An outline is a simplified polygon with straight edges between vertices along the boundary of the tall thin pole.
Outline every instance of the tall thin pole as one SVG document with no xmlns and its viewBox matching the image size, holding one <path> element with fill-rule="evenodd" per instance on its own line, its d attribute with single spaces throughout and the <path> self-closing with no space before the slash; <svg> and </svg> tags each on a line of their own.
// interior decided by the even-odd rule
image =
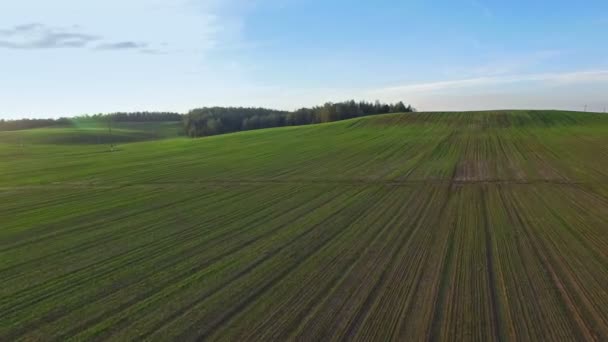
<svg viewBox="0 0 608 342">
<path fill-rule="evenodd" d="M 115 151 L 114 150 L 113 142 L 112 137 L 112 117 L 110 114 L 108 117 L 108 124 L 109 134 L 110 144 L 111 152 Z"/>
</svg>

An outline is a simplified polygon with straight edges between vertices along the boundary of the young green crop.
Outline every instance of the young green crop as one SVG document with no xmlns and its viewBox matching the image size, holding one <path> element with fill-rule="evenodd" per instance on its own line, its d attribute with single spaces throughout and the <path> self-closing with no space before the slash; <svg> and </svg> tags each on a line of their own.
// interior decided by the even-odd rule
<svg viewBox="0 0 608 342">
<path fill-rule="evenodd" d="M 260 130 L 196 139 L 176 136 L 177 127 L 123 123 L 112 130 L 116 151 L 92 139 L 108 133 L 103 127 L 53 128 L 0 133 L 0 340 L 291 340 L 565 340 L 608 340 L 608 192 L 608 115 L 552 111 L 497 111 L 493 112 L 388 114 L 318 125 Z"/>
</svg>

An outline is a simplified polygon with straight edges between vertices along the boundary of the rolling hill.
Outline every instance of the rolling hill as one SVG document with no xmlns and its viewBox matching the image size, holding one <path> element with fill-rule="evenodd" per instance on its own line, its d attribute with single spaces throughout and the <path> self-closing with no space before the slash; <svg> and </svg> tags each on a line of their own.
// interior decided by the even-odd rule
<svg viewBox="0 0 608 342">
<path fill-rule="evenodd" d="M 0 133 L 0 340 L 290 340 L 469 340 L 608 340 L 608 115 L 553 111 L 493 111 L 489 112 L 389 114 L 317 125 L 259 130 L 195 139 L 175 137 L 171 130 L 116 128 L 126 136 L 111 153 L 106 141 L 95 140 L 103 129 L 54 128 Z"/>
<path fill-rule="evenodd" d="M 167 138 L 174 138 L 183 135 L 183 125 L 180 121 L 172 122 L 113 122 L 111 131 L 108 127 L 106 123 L 90 120 L 81 122 L 75 121 L 72 125 L 64 127 L 54 127 L 7 131 L 0 131 L 0 144 L 24 145 L 39 144 L 98 144 L 121 143 L 155 140 Z"/>
</svg>

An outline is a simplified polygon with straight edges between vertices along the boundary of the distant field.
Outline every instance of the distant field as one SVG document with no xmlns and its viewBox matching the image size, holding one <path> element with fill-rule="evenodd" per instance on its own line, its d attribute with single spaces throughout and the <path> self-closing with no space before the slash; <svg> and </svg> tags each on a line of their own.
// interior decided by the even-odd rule
<svg viewBox="0 0 608 342">
<path fill-rule="evenodd" d="M 198 139 L 174 138 L 173 128 L 115 127 L 114 134 L 127 137 L 110 153 L 106 140 L 96 142 L 104 128 L 58 128 L 0 133 L 0 341 L 33 340 L 260 340 L 419 340 L 448 341 L 535 340 L 539 341 L 608 340 L 608 115 L 550 111 L 502 111 L 498 112 L 392 114 L 317 125 L 252 131 Z"/>
<path fill-rule="evenodd" d="M 17 144 L 21 145 L 38 144 L 96 144 L 123 143 L 170 138 L 174 138 L 183 135 L 183 124 L 179 122 L 113 122 L 111 132 L 107 125 L 103 123 L 90 121 L 91 122 L 76 122 L 73 126 L 65 127 L 56 127 L 11 131 L 0 131 L 0 144 Z"/>
</svg>

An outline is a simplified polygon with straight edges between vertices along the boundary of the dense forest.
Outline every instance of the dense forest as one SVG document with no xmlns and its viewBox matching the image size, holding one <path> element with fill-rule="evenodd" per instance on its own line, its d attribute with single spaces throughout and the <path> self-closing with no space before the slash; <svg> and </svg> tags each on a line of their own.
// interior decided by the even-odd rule
<svg viewBox="0 0 608 342">
<path fill-rule="evenodd" d="M 203 108 L 190 111 L 184 118 L 184 123 L 187 134 L 192 137 L 199 137 L 254 129 L 322 123 L 348 119 L 362 116 L 392 113 L 414 112 L 412 106 L 405 106 L 403 102 L 392 104 L 384 104 L 377 101 L 373 103 L 364 101 L 358 102 L 352 100 L 338 103 L 329 103 L 311 108 L 302 108 L 292 112 L 286 111 L 279 111 L 262 108 L 220 107 Z"/>
<path fill-rule="evenodd" d="M 263 108 L 219 107 L 207 107 L 193 110 L 185 115 L 169 112 L 122 112 L 107 114 L 84 115 L 72 118 L 42 119 L 0 120 L 0 131 L 5 131 L 49 127 L 68 127 L 80 122 L 92 121 L 108 123 L 115 122 L 172 122 L 183 121 L 185 133 L 191 137 L 200 137 L 256 129 L 286 126 L 304 125 L 329 122 L 348 119 L 362 116 L 392 113 L 400 113 L 416 111 L 410 106 L 406 106 L 403 102 L 391 104 L 377 102 L 357 102 L 352 100 L 338 103 L 327 103 L 323 105 L 310 108 L 302 108 L 295 111 L 282 111 Z"/>
</svg>

